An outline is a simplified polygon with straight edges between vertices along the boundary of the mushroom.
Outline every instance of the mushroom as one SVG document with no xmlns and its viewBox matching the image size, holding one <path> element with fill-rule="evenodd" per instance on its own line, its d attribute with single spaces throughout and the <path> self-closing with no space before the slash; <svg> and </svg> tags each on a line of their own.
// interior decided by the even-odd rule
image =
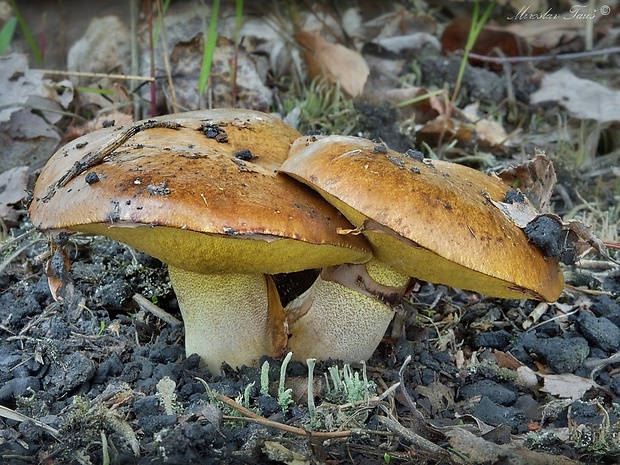
<svg viewBox="0 0 620 465">
<path fill-rule="evenodd" d="M 352 361 L 372 354 L 391 319 L 396 298 L 386 299 L 384 284 L 403 291 L 411 277 L 504 298 L 530 298 L 549 301 L 555 301 L 563 289 L 563 277 L 556 260 L 545 256 L 540 249 L 530 243 L 522 230 L 497 209 L 490 200 L 503 201 L 508 189 L 498 178 L 461 165 L 398 153 L 371 141 L 354 137 L 331 136 L 322 138 L 302 138 L 295 142 L 289 157 L 278 170 L 312 187 L 349 219 L 356 229 L 340 232 L 345 235 L 363 234 L 371 244 L 375 258 L 366 265 L 345 265 L 325 270 L 310 289 L 287 307 L 290 333 L 289 347 L 297 357 L 336 358 Z M 375 295 L 373 307 L 366 307 L 370 293 Z M 349 340 L 347 346 L 342 345 L 342 340 Z M 364 267 L 372 279 L 365 276 Z"/>
<path fill-rule="evenodd" d="M 309 188 L 274 171 L 286 157 L 291 143 L 300 135 L 276 117 L 254 111 L 221 109 L 169 115 L 123 127 L 103 129 L 81 137 L 55 153 L 44 168 L 35 186 L 30 215 L 34 225 L 41 230 L 69 230 L 103 235 L 125 243 L 166 263 L 184 321 L 186 354 L 198 353 L 211 372 L 218 373 L 223 361 L 232 366 L 254 365 L 263 354 L 278 356 L 286 345 L 285 315 L 269 274 L 297 271 L 348 262 L 359 263 L 370 259 L 370 248 L 364 237 L 337 235 L 338 228 L 351 228 L 350 223 L 335 209 Z"/>
</svg>

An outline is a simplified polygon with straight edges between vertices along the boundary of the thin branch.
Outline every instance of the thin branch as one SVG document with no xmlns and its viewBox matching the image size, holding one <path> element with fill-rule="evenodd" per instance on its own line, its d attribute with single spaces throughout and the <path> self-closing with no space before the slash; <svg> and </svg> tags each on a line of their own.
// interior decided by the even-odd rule
<svg viewBox="0 0 620 465">
<path fill-rule="evenodd" d="M 612 47 L 610 48 L 573 53 L 530 56 L 504 57 L 495 57 L 477 54 L 473 53 L 469 53 L 469 57 L 481 61 L 497 64 L 531 62 L 537 62 L 557 60 L 572 60 L 597 56 L 620 53 L 620 47 Z"/>
<path fill-rule="evenodd" d="M 355 432 L 352 430 L 329 432 L 322 432 L 308 431 L 302 428 L 297 427 L 266 419 L 248 409 L 226 396 L 216 392 L 212 392 L 213 396 L 219 401 L 238 411 L 244 415 L 244 417 L 228 416 L 224 416 L 223 419 L 231 421 L 244 421 L 256 423 L 265 426 L 296 434 L 301 436 L 314 437 L 323 439 L 344 438 L 348 437 Z"/>
<path fill-rule="evenodd" d="M 124 80 L 153 81 L 155 81 L 155 77 L 134 75 L 115 74 L 99 73 L 83 72 L 63 70 L 35 69 L 30 70 L 40 73 L 50 75 L 59 75 L 70 76 L 83 77 L 102 78 L 106 78 Z"/>
<path fill-rule="evenodd" d="M 408 441 L 420 450 L 433 454 L 435 454 L 439 457 L 444 457 L 448 455 L 448 452 L 439 446 L 417 434 L 413 431 L 403 426 L 396 421 L 386 416 L 376 416 L 379 423 L 387 427 L 388 429 L 402 438 Z"/>
<path fill-rule="evenodd" d="M 179 320 L 162 309 L 140 294 L 134 294 L 132 298 L 142 309 L 149 312 L 158 318 L 165 322 L 174 327 L 182 325 L 182 321 Z"/>
</svg>

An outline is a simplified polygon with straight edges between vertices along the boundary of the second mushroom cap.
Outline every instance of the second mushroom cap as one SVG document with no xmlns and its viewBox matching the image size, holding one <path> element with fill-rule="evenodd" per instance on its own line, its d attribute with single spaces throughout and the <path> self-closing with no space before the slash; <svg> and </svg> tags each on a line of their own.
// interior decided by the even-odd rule
<svg viewBox="0 0 620 465">
<path fill-rule="evenodd" d="M 298 140 L 280 170 L 315 189 L 342 212 L 358 229 L 349 233 L 363 233 L 371 243 L 377 258 L 405 275 L 503 298 L 532 298 L 555 301 L 563 289 L 563 277 L 556 260 L 544 256 L 539 249 L 529 242 L 522 230 L 499 211 L 490 200 L 503 201 L 508 187 L 495 177 L 458 164 L 412 157 L 389 150 L 384 146 L 357 137 L 329 136 L 313 141 L 307 138 Z"/>
</svg>

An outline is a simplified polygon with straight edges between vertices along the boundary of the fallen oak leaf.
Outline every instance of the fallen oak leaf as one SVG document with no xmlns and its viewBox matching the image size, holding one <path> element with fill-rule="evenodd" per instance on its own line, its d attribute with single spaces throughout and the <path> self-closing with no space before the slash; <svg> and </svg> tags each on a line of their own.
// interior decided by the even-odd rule
<svg viewBox="0 0 620 465">
<path fill-rule="evenodd" d="M 297 42 L 306 49 L 304 57 L 309 73 L 313 78 L 325 76 L 329 82 L 333 84 L 340 82 L 341 87 L 349 96 L 354 97 L 362 93 L 370 71 L 364 58 L 358 51 L 349 49 L 339 44 L 329 42 L 318 35 L 307 31 L 301 31 L 294 36 Z"/>
<path fill-rule="evenodd" d="M 574 401 L 582 398 L 585 393 L 590 389 L 594 387 L 600 387 L 597 383 L 589 379 L 580 377 L 570 373 L 555 375 L 538 373 L 538 376 L 542 377 L 544 381 L 544 385 L 540 390 L 555 396 L 563 398 L 568 398 Z"/>
<path fill-rule="evenodd" d="M 517 165 L 504 170 L 497 175 L 510 186 L 514 188 L 518 188 L 528 199 L 537 211 L 541 213 L 545 213 L 549 211 L 549 207 L 550 201 L 557 179 L 553 163 L 545 154 L 546 153 L 535 148 L 535 156 Z"/>
<path fill-rule="evenodd" d="M 604 258 L 620 266 L 620 262 L 612 257 L 608 254 L 606 245 L 596 235 L 590 226 L 579 220 L 572 220 L 567 223 L 562 224 L 569 229 L 586 242 L 593 248 Z"/>
<path fill-rule="evenodd" d="M 46 262 L 45 271 L 48 281 L 48 285 L 53 299 L 57 302 L 61 302 L 65 300 L 66 296 L 72 296 L 74 289 L 72 280 L 69 272 L 71 268 L 71 262 L 69 256 L 61 245 L 54 244 L 53 249 L 54 249 L 52 257 Z"/>
</svg>

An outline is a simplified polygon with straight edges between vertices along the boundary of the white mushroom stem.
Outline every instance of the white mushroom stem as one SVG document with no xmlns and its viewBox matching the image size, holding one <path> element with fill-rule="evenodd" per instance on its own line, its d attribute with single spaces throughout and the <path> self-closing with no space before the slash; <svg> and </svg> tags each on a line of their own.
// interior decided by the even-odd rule
<svg viewBox="0 0 620 465">
<path fill-rule="evenodd" d="M 169 275 L 178 300 L 185 327 L 185 346 L 187 355 L 198 354 L 208 369 L 214 374 L 220 374 L 221 364 L 225 362 L 233 367 L 239 367 L 243 365 L 256 366 L 261 355 L 279 356 L 286 343 L 286 334 L 283 311 L 272 279 L 268 275 L 220 274 L 200 274 L 169 266 Z"/>
<path fill-rule="evenodd" d="M 295 359 L 302 360 L 313 358 L 324 360 L 329 358 L 342 360 L 346 362 L 358 362 L 369 358 L 379 344 L 394 314 L 394 306 L 399 305 L 410 279 L 393 270 L 374 258 L 366 265 L 343 265 L 326 268 L 307 291 L 289 304 L 286 309 L 290 336 L 287 349 L 293 352 Z"/>
</svg>

